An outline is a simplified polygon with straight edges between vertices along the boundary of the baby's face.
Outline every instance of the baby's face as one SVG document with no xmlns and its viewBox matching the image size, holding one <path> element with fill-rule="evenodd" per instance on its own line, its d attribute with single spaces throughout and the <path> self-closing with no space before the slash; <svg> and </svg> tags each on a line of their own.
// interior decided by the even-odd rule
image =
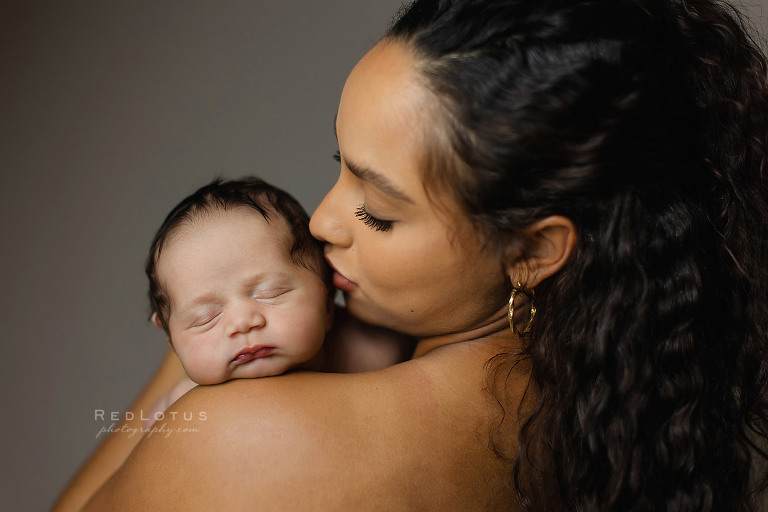
<svg viewBox="0 0 768 512">
<path fill-rule="evenodd" d="M 170 299 L 171 309 L 168 324 L 172 343 L 189 377 L 199 384 L 213 384 L 236 378 L 252 378 L 279 374 L 309 359 L 319 351 L 330 323 L 326 288 L 316 273 L 290 261 L 286 241 L 286 223 L 273 214 L 269 223 L 257 212 L 243 208 L 206 215 L 176 230 L 163 249 L 158 262 L 158 278 Z"/>
</svg>

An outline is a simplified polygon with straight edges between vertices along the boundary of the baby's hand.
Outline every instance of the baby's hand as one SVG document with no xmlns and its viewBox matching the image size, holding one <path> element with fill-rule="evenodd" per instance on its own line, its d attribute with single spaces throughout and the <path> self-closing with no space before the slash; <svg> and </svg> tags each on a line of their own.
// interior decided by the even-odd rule
<svg viewBox="0 0 768 512">
<path fill-rule="evenodd" d="M 415 339 L 398 332 L 366 324 L 353 317 L 344 308 L 337 308 L 332 329 L 328 333 L 323 349 L 324 356 L 321 371 L 340 373 L 352 373 L 378 370 L 404 361 L 411 358 L 415 344 Z"/>
<path fill-rule="evenodd" d="M 177 400 L 187 392 L 197 385 L 197 384 L 187 377 L 186 376 L 180 381 L 156 402 L 147 416 L 146 424 L 146 428 L 150 428 L 161 414 Z"/>
</svg>

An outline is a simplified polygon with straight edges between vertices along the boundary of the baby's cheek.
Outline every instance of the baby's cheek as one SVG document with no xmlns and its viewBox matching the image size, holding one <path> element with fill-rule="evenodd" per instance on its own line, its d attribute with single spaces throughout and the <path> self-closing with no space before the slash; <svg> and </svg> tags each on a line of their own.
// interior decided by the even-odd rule
<svg viewBox="0 0 768 512">
<path fill-rule="evenodd" d="M 295 339 L 300 340 L 300 346 L 296 352 L 302 354 L 303 358 L 308 359 L 315 355 L 322 345 L 325 339 L 326 331 L 323 317 L 319 316 L 314 316 L 311 321 L 306 321 L 302 323 L 301 327 L 295 334 Z"/>
<path fill-rule="evenodd" d="M 182 359 L 185 370 L 190 379 L 199 384 L 205 385 L 218 383 L 222 382 L 226 379 L 224 375 L 225 371 L 215 357 L 205 354 L 196 353 L 189 354 L 185 361 Z"/>
<path fill-rule="evenodd" d="M 196 364 L 190 362 L 190 363 L 184 365 L 184 367 L 188 377 L 195 382 L 199 384 L 205 384 L 208 379 L 204 371 Z"/>
</svg>

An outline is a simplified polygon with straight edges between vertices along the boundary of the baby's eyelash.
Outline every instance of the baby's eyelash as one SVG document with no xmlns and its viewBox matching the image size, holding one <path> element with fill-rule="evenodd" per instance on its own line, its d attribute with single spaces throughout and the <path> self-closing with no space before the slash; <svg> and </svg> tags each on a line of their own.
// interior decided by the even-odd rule
<svg viewBox="0 0 768 512">
<path fill-rule="evenodd" d="M 193 321 L 191 327 L 202 327 L 207 325 L 220 316 L 220 313 L 212 313 L 208 315 L 202 316 Z"/>
<path fill-rule="evenodd" d="M 333 157 L 333 159 L 337 162 L 341 163 L 341 160 L 340 151 L 337 150 L 334 154 Z"/>
<path fill-rule="evenodd" d="M 377 218 L 368 213 L 364 205 L 359 205 L 355 211 L 355 216 L 359 219 L 366 225 L 378 231 L 388 231 L 392 226 L 393 222 Z"/>
</svg>

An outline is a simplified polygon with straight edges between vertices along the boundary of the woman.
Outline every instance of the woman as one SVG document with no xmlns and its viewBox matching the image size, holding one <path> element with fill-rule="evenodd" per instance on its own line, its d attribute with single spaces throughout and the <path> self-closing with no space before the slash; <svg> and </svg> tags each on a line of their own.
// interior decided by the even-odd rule
<svg viewBox="0 0 768 512">
<path fill-rule="evenodd" d="M 352 375 L 298 374 L 197 389 L 177 402 L 176 411 L 206 411 L 196 434 L 145 438 L 85 509 L 213 510 L 753 510 L 766 433 L 766 334 L 768 326 L 768 237 L 765 165 L 768 140 L 766 62 L 728 6 L 709 0 L 420 1 L 406 9 L 387 35 L 355 66 L 343 90 L 336 123 L 342 173 L 312 218 L 312 233 L 327 243 L 326 255 L 352 315 L 367 323 L 395 329 L 420 338 L 412 360 L 381 371 Z M 120 449 L 102 456 L 106 468 L 121 461 Z M 157 379 L 174 374 L 171 362 Z"/>
</svg>

